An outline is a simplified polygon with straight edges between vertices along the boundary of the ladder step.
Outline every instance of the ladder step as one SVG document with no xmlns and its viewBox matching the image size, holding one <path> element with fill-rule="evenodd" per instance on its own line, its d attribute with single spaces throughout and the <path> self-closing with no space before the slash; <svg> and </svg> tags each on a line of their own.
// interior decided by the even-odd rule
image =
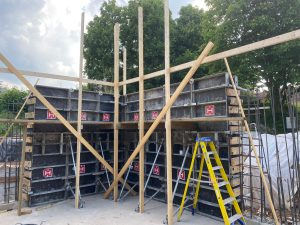
<svg viewBox="0 0 300 225">
<path fill-rule="evenodd" d="M 226 185 L 230 183 L 226 181 L 221 181 L 223 182 L 218 183 L 218 187 L 221 187 Z"/>
<path fill-rule="evenodd" d="M 212 151 L 208 151 L 207 153 L 208 155 L 212 155 L 216 153 Z"/>
<path fill-rule="evenodd" d="M 230 197 L 225 199 L 224 199 L 223 203 L 224 201 L 224 205 L 231 203 L 236 199 L 232 197 Z"/>
<path fill-rule="evenodd" d="M 231 224 L 235 222 L 241 218 L 243 217 L 243 216 L 239 214 L 236 214 L 232 216 L 229 218 L 229 223 Z"/>
<path fill-rule="evenodd" d="M 216 170 L 222 169 L 222 166 L 215 166 L 211 168 L 215 171 Z"/>
</svg>

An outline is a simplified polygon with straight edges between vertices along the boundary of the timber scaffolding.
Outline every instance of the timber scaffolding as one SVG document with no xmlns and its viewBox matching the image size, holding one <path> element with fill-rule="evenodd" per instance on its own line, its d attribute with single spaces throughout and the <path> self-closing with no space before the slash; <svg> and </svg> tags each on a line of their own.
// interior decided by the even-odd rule
<svg viewBox="0 0 300 225">
<path fill-rule="evenodd" d="M 172 171 L 172 145 L 171 126 L 174 130 L 177 121 L 180 127 L 183 124 L 189 125 L 202 121 L 205 123 L 215 121 L 213 122 L 243 121 L 248 134 L 250 132 L 247 121 L 241 106 L 235 84 L 232 79 L 232 75 L 226 58 L 300 38 L 300 30 L 298 30 L 230 50 L 212 55 L 207 56 L 213 47 L 212 43 L 208 44 L 197 60 L 172 67 L 170 67 L 169 30 L 169 12 L 168 1 L 165 1 L 164 13 L 165 17 L 165 69 L 148 74 L 144 74 L 143 67 L 143 12 L 141 7 L 139 10 L 139 77 L 126 80 L 126 66 L 123 67 L 123 81 L 119 82 L 119 51 L 120 47 L 119 38 L 120 27 L 117 23 L 114 28 L 114 82 L 98 81 L 83 78 L 82 73 L 83 31 L 83 24 L 84 16 L 82 16 L 81 37 L 81 54 L 80 61 L 79 78 L 27 71 L 21 71 L 15 68 L 5 56 L 0 53 L 0 59 L 8 68 L 1 68 L 0 72 L 15 74 L 19 79 L 46 108 L 51 112 L 51 116 L 57 118 L 62 124 L 75 138 L 71 138 L 71 147 L 75 139 L 77 142 L 77 153 L 81 153 L 81 146 L 83 149 L 83 154 L 76 154 L 76 165 L 81 165 L 81 155 L 83 155 L 85 150 L 90 151 L 109 173 L 113 174 L 113 179 L 105 194 L 106 199 L 112 190 L 114 190 L 114 200 L 118 201 L 119 182 L 124 183 L 123 175 L 139 153 L 139 207 L 140 212 L 144 212 L 144 180 L 145 174 L 144 167 L 148 164 L 144 162 L 144 146 L 155 130 L 160 124 L 165 116 L 165 131 L 166 135 L 165 140 L 166 179 L 165 192 L 168 209 L 167 218 L 169 224 L 173 224 L 173 177 L 174 171 Z M 234 119 L 226 117 L 199 117 L 184 119 L 178 121 L 175 119 L 171 120 L 171 111 L 170 109 L 201 64 L 207 63 L 224 59 L 239 108 L 242 117 L 234 117 Z M 106 129 L 113 127 L 113 150 L 110 161 L 113 162 L 113 167 L 95 148 L 94 143 L 90 143 L 81 128 L 85 129 L 86 124 L 82 120 L 82 106 L 83 100 L 82 83 L 92 83 L 114 87 L 114 118 L 113 122 L 93 122 L 93 124 Z M 139 138 L 136 137 L 137 145 L 128 158 L 121 170 L 119 166 L 119 130 L 122 126 L 122 124 L 126 127 L 132 124 L 136 127 L 137 122 L 119 122 L 120 107 L 119 100 L 119 88 L 123 86 L 126 95 L 126 86 L 139 81 L 139 101 L 138 118 Z M 34 87 L 28 81 L 24 76 L 30 76 L 78 82 L 79 86 L 78 95 L 77 121 L 68 121 L 53 104 Z M 147 131 L 144 135 L 144 126 L 147 125 L 144 118 L 144 80 L 153 78 L 165 75 L 165 101 L 162 109 L 158 114 L 156 119 L 146 127 Z M 257 162 L 267 200 L 272 212 L 275 224 L 279 224 L 269 191 L 252 138 L 251 133 L 249 137 L 251 147 Z M 24 129 L 22 152 L 19 192 L 19 202 L 21 202 L 23 177 L 27 172 L 22 171 L 25 169 L 27 143 L 34 144 L 34 139 L 27 137 L 27 129 Z M 190 68 L 190 69 L 171 97 L 170 77 L 170 73 Z M 75 206 L 77 209 L 80 205 L 80 182 L 81 166 L 76 166 L 75 179 Z M 16 123 L 27 124 L 28 128 L 33 130 L 34 134 L 36 126 L 49 123 L 49 121 L 40 120 L 1 120 Z M 127 183 L 125 187 L 135 194 L 135 193 Z M 179 149 L 174 147 L 173 153 Z M 32 147 L 32 154 L 36 151 Z M 43 138 L 37 140 L 43 142 Z M 77 129 L 73 128 L 77 124 Z M 101 130 L 99 134 L 101 139 Z M 30 166 L 34 166 L 34 162 Z"/>
</svg>

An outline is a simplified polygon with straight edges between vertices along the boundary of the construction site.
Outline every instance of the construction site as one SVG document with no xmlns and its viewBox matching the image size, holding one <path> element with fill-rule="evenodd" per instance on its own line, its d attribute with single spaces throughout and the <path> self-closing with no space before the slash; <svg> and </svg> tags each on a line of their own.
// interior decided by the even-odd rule
<svg viewBox="0 0 300 225">
<path fill-rule="evenodd" d="M 292 42 L 300 42 L 300 29 L 220 52 L 212 51 L 217 46 L 212 42 L 207 42 L 195 60 L 172 66 L 170 62 L 170 16 L 169 1 L 165 0 L 163 13 L 164 33 L 164 69 L 145 73 L 144 68 L 144 38 L 147 34 L 144 30 L 144 9 L 140 6 L 136 12 L 138 20 L 138 30 L 134 31 L 138 36 L 138 75 L 128 79 L 127 60 L 127 46 L 120 41 L 121 26 L 116 22 L 113 28 L 113 81 L 97 80 L 84 76 L 84 41 L 85 13 L 81 14 L 81 23 L 79 73 L 78 77 L 23 70 L 15 67 L 13 58 L 9 58 L 0 52 L 0 73 L 16 77 L 29 90 L 22 102 L 13 101 L 2 107 L 17 110 L 5 117 L 1 115 L 0 123 L 4 130 L 0 138 L 0 225 L 76 224 L 106 224 L 120 225 L 151 224 L 224 224 L 228 225 L 241 224 L 300 224 L 299 133 L 299 112 L 300 96 L 297 84 L 286 80 L 286 89 L 251 89 L 245 86 L 231 67 L 231 58 Z M 205 73 L 199 77 L 193 77 L 202 66 L 210 67 L 213 62 L 219 62 L 226 69 L 215 73 Z M 77 88 L 48 86 L 37 82 L 44 79 L 73 82 Z M 163 78 L 163 85 L 147 88 L 143 84 L 159 77 Z M 184 71 L 184 77 L 178 82 L 171 82 L 172 74 Z M 98 91 L 85 89 L 87 84 L 101 87 Z M 28 81 L 28 77 L 38 80 L 34 83 Z"/>
</svg>

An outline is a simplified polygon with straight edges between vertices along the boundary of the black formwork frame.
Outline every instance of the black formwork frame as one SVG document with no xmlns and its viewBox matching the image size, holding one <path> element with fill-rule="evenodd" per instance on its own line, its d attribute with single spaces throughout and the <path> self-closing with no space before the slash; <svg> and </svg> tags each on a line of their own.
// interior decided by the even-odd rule
<svg viewBox="0 0 300 225">
<path fill-rule="evenodd" d="M 57 118 L 33 95 L 28 102 L 28 111 L 25 115 L 26 119 L 49 121 L 45 124 L 38 124 L 28 125 L 28 137 L 26 141 L 25 168 L 23 183 L 24 199 L 28 201 L 29 206 L 33 206 L 48 203 L 60 201 L 74 196 L 75 186 L 75 169 L 74 164 L 77 152 L 76 139 L 66 128 L 57 122 Z M 84 122 L 82 135 L 96 150 L 103 157 L 111 164 L 113 164 L 113 131 L 101 127 L 101 122 L 110 123 L 113 119 L 113 109 L 114 99 L 112 95 L 86 91 L 83 91 L 81 120 Z M 92 153 L 82 145 L 80 169 L 80 189 L 81 195 L 87 195 L 101 192 L 107 189 L 112 180 L 112 176 L 92 154 Z M 71 89 L 42 86 L 35 86 L 59 112 L 69 121 L 77 121 L 78 91 Z M 121 150 L 119 159 L 122 165 L 124 158 Z"/>
<path fill-rule="evenodd" d="M 24 189 L 30 206 L 54 202 L 73 197 L 72 192 L 68 189 L 69 185 L 74 189 L 75 176 L 70 145 L 71 144 L 76 159 L 76 140 L 62 125 L 55 123 L 56 119 L 33 95 L 28 102 L 28 111 L 25 115 L 27 119 L 42 120 L 48 120 L 50 124 L 39 124 L 29 125 L 25 167 Z M 192 80 L 179 97 L 173 106 L 171 112 L 172 119 L 182 119 L 212 117 L 239 117 L 238 108 L 231 91 L 231 87 L 227 73 L 220 73 L 214 75 Z M 220 150 L 219 154 L 237 195 L 239 196 L 241 182 L 240 177 L 240 149 L 239 124 L 231 124 L 231 122 L 201 122 L 196 124 L 194 129 L 182 127 L 178 130 L 173 130 L 174 135 L 172 140 L 173 152 L 173 186 L 175 186 L 186 148 L 190 146 L 190 153 L 197 135 L 208 135 L 214 137 Z M 102 156 L 99 140 L 105 153 L 104 158 L 113 165 L 113 135 L 111 129 L 103 130 L 100 124 L 104 122 L 109 122 L 113 121 L 114 103 L 112 95 L 93 92 L 83 92 L 83 98 L 82 119 L 84 123 L 82 134 Z M 165 129 L 157 129 L 145 146 L 145 181 L 150 177 L 145 193 L 148 198 L 155 194 L 154 199 L 159 201 L 166 202 L 166 164 L 164 136 Z M 84 169 L 80 176 L 80 189 L 82 195 L 98 193 L 108 187 L 108 181 L 104 169 L 89 151 L 83 147 L 81 155 L 81 165 Z M 77 91 L 63 88 L 56 88 L 44 86 L 35 86 L 60 112 L 69 121 L 77 121 Z M 163 87 L 145 90 L 145 122 L 152 122 L 165 103 Z M 124 159 L 128 158 L 138 143 L 138 130 L 121 130 L 119 146 L 119 169 L 124 165 Z M 138 93 L 132 93 L 120 97 L 120 114 L 121 122 L 137 122 L 138 102 Z M 212 187 L 205 183 L 201 188 L 199 204 L 200 212 L 216 217 L 221 217 Z M 128 177 L 128 183 L 138 192 L 139 168 L 139 159 L 137 158 L 132 164 Z M 185 182 L 183 178 L 179 180 L 174 198 L 174 204 L 179 204 Z M 189 152 L 182 173 L 187 174 L 191 156 Z M 161 144 L 162 144 L 154 169 L 150 172 L 156 152 Z M 171 93 L 176 89 L 177 84 L 172 84 Z M 207 106 L 214 109 L 208 114 Z M 45 177 L 48 170 L 53 174 Z M 108 179 L 112 179 L 110 173 Z"/>
<path fill-rule="evenodd" d="M 174 196 L 173 200 L 174 205 L 179 205 L 181 200 L 186 179 L 191 161 L 191 154 L 197 136 L 212 136 L 216 141 L 222 163 L 229 178 L 235 194 L 240 201 L 241 197 L 242 177 L 241 138 L 240 134 L 242 125 L 238 122 L 198 122 L 194 129 L 184 127 L 178 128 L 172 130 L 172 174 Z M 189 83 L 171 108 L 171 118 L 175 121 L 179 119 L 199 118 L 212 117 L 238 117 L 240 114 L 237 104 L 236 99 L 232 91 L 229 79 L 227 72 L 217 74 L 193 80 Z M 145 146 L 145 181 L 150 174 L 151 177 L 145 191 L 145 195 L 150 198 L 163 202 L 167 202 L 166 183 L 166 160 L 165 143 L 159 153 L 156 152 L 163 140 L 165 131 L 164 129 L 158 129 L 152 135 Z M 201 213 L 216 218 L 222 217 L 212 185 L 204 183 L 201 186 L 199 202 L 198 208 Z M 159 113 L 165 103 L 164 92 L 164 87 L 145 90 L 145 122 L 154 120 L 156 115 Z M 124 96 L 124 110 L 121 118 L 127 122 L 138 121 L 138 110 L 139 108 L 138 93 L 132 93 Z M 129 178 L 132 185 L 138 182 L 139 171 L 138 170 L 138 158 L 133 163 Z M 126 138 L 132 140 L 129 150 L 130 154 L 137 144 L 139 138 Z M 176 185 L 184 157 L 187 150 L 189 151 L 186 158 L 178 184 Z M 149 174 L 150 169 L 157 153 L 158 155 L 154 170 Z M 213 115 L 207 115 L 207 106 L 213 107 L 214 111 Z M 228 206 L 228 214 L 234 214 L 233 207 Z M 171 87 L 171 94 L 175 90 L 178 84 L 173 84 Z M 126 134 L 129 136 L 139 137 L 137 132 L 134 134 Z M 196 167 L 195 174 L 199 169 L 199 164 L 196 163 Z M 204 175 L 208 175 L 207 169 L 204 169 Z M 204 176 L 202 180 L 208 180 L 208 176 Z M 226 199 L 226 191 L 221 189 Z M 178 186 L 175 191 L 174 186 Z"/>
</svg>

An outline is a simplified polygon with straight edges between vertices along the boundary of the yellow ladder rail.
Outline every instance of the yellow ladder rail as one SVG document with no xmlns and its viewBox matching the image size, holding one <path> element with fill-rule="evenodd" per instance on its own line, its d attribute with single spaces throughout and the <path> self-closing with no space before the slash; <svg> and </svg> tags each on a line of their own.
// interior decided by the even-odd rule
<svg viewBox="0 0 300 225">
<path fill-rule="evenodd" d="M 187 179 L 179 211 L 177 219 L 179 222 L 183 211 L 186 200 L 187 193 L 189 186 L 191 180 L 196 180 L 197 183 L 195 193 L 193 200 L 193 209 L 196 209 L 198 201 L 201 181 L 203 170 L 204 163 L 206 163 L 210 179 L 213 186 L 225 225 L 233 225 L 237 222 L 242 225 L 246 224 L 240 208 L 227 176 L 220 159 L 212 138 L 208 137 L 204 137 L 200 138 L 197 138 L 194 149 Z M 195 160 L 199 146 L 201 150 L 201 158 L 199 172 L 197 178 L 197 180 L 191 178 L 192 172 L 194 168 Z M 227 204 L 232 204 L 235 210 L 236 214 L 230 217 L 228 215 L 226 207 Z M 230 198 L 223 199 L 220 187 L 225 186 Z M 223 180 L 219 183 L 216 177 L 215 171 L 219 171 Z M 212 161 L 210 160 L 215 160 L 217 166 L 213 166 Z M 214 155 L 212 159 L 210 157 L 210 155 Z M 206 148 L 209 147 L 210 151 Z"/>
<path fill-rule="evenodd" d="M 193 169 L 195 160 L 197 153 L 199 145 L 199 142 L 196 142 L 193 152 L 191 164 L 190 166 L 188 175 L 185 187 L 184 192 L 181 203 L 179 212 L 178 213 L 178 218 L 177 220 L 179 221 L 183 211 L 184 204 L 186 197 L 189 185 L 189 183 Z"/>
</svg>

